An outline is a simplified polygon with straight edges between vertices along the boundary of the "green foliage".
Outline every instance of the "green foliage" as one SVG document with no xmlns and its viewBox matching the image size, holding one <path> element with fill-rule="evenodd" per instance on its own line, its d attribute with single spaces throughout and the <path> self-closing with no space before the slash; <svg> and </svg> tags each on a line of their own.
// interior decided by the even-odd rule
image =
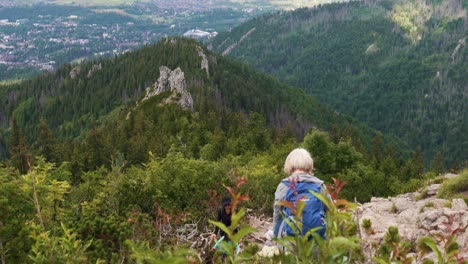
<svg viewBox="0 0 468 264">
<path fill-rule="evenodd" d="M 160 251 L 150 248 L 149 244 L 144 242 L 135 243 L 130 240 L 126 241 L 128 246 L 131 253 L 130 258 L 136 263 L 140 264 L 147 263 L 161 264 L 184 263 L 190 263 L 193 259 L 193 255 L 191 251 L 187 249 L 181 248 L 174 250 Z"/>
<path fill-rule="evenodd" d="M 10 151 L 11 161 L 14 167 L 15 167 L 22 173 L 27 172 L 31 165 L 32 160 L 29 154 L 28 147 L 22 131 L 17 124 L 16 118 L 14 118 L 12 122 L 12 135 L 10 145 Z"/>
<path fill-rule="evenodd" d="M 425 212 L 423 211 L 427 208 L 434 208 L 435 206 L 433 202 L 429 202 L 425 203 L 421 208 L 420 206 L 419 213 Z"/>
<path fill-rule="evenodd" d="M 103 68 L 90 79 L 81 75 L 73 80 L 69 76 L 72 65 L 65 65 L 53 73 L 0 90 L 0 121 L 11 118 L 13 129 L 0 131 L 0 149 L 10 141 L 11 159 L 6 167 L 0 167 L 0 250 L 3 258 L 12 263 L 61 261 L 71 255 L 78 262 L 171 262 L 198 261 L 182 256 L 188 252 L 185 245 L 173 247 L 182 241 L 174 233 L 186 224 L 196 225 L 198 230 L 203 230 L 217 208 L 216 200 L 225 192 L 223 186 L 232 186 L 242 174 L 249 182 L 228 191 L 236 202 L 247 198 L 239 193 L 249 193 L 250 200 L 244 204 L 258 213 L 271 213 L 273 194 L 278 183 L 284 177 L 282 170 L 284 159 L 292 148 L 302 145 L 312 153 L 317 175 L 328 183 L 334 181 L 335 187 L 329 186 L 335 204 L 321 195 L 317 195 L 329 208 L 326 219 L 328 240 L 293 237 L 285 239 L 283 244 L 298 254 L 280 256 L 285 263 L 306 262 L 315 257 L 318 263 L 341 263 L 362 258 L 351 212 L 355 205 L 337 197 L 345 180 L 348 186 L 339 194 L 350 200 L 368 201 L 372 196 L 387 196 L 415 186 L 426 180 L 421 173 L 421 152 L 416 152 L 412 160 L 406 161 L 387 144 L 386 138 L 345 116 L 334 113 L 303 92 L 278 82 L 268 75 L 256 73 L 249 67 L 209 52 L 193 40 L 176 38 L 166 40 L 132 53 L 101 61 Z M 182 68 L 194 100 L 194 111 L 185 111 L 175 104 L 160 104 L 169 94 L 164 94 L 133 106 L 144 88 L 154 83 L 161 65 Z M 228 227 L 217 225 L 228 233 L 232 241 L 239 242 L 254 230 L 241 223 L 246 211 L 242 209 L 234 213 L 233 222 L 241 228 L 236 234 Z M 254 260 L 254 249 L 236 255 L 232 246 L 222 244 L 232 263 Z M 200 49 L 208 55 L 210 63 L 210 77 L 200 68 Z M 80 65 L 85 72 L 93 66 L 92 62 Z M 43 155 L 33 159 L 30 153 Z M 398 249 L 406 249 L 402 243 Z"/>
<path fill-rule="evenodd" d="M 77 234 L 71 230 L 66 228 L 62 222 L 61 226 L 62 230 L 55 235 L 51 235 L 49 231 L 41 231 L 40 226 L 33 226 L 33 231 L 31 235 L 32 238 L 35 242 L 32 247 L 29 257 L 31 263 L 88 263 L 86 251 L 90 246 L 92 241 L 88 241 L 87 243 L 83 243 L 81 240 L 77 239 Z"/>
<path fill-rule="evenodd" d="M 321 101 L 334 107 L 339 113 L 348 114 L 379 130 L 385 135 L 394 134 L 413 147 L 424 146 L 421 152 L 426 166 L 440 151 L 443 165 L 448 168 L 468 159 L 467 153 L 464 149 L 466 120 L 463 109 L 466 98 L 464 94 L 467 68 L 466 49 L 454 51 L 466 34 L 466 1 L 414 1 L 382 1 L 376 2 L 354 1 L 347 3 L 325 5 L 315 8 L 303 8 L 292 11 L 266 14 L 243 24 L 228 32 L 220 34 L 210 42 L 216 51 L 223 52 L 236 43 L 229 55 L 271 74 L 290 84 L 304 89 Z M 254 29 L 246 38 L 242 36 Z"/>
<path fill-rule="evenodd" d="M 425 188 L 415 197 L 416 201 L 418 201 L 426 198 L 430 195 L 428 195 L 428 190 Z"/>
<path fill-rule="evenodd" d="M 246 178 L 237 178 L 235 187 L 226 187 L 227 191 L 228 190 L 232 200 L 231 213 L 231 225 L 227 226 L 221 222 L 209 220 L 211 224 L 215 225 L 223 231 L 225 232 L 229 239 L 229 243 L 227 238 L 219 243 L 219 246 L 221 250 L 227 257 L 228 262 L 233 264 L 238 263 L 242 263 L 252 258 L 252 256 L 248 254 L 248 252 L 240 254 L 236 254 L 236 248 L 243 238 L 248 235 L 256 231 L 257 230 L 249 226 L 245 227 L 238 228 L 242 219 L 245 215 L 246 212 L 244 206 L 237 211 L 237 208 L 241 202 L 249 200 L 248 196 L 242 195 L 239 189 L 246 182 Z"/>
<path fill-rule="evenodd" d="M 363 219 L 362 223 L 362 227 L 365 229 L 370 229 L 372 226 L 372 221 L 369 219 Z"/>
<path fill-rule="evenodd" d="M 465 170 L 460 173 L 458 177 L 444 181 L 441 186 L 437 193 L 437 197 L 446 199 L 459 198 L 457 197 L 462 198 L 466 200 L 468 199 L 468 194 L 467 196 L 466 192 L 468 189 L 468 170 Z"/>
<path fill-rule="evenodd" d="M 0 220 L 0 255 L 2 259 L 7 262 L 13 262 L 17 263 L 26 261 L 25 253 L 29 250 L 31 242 L 28 236 L 28 229 L 25 222 L 29 221 L 34 212 L 34 207 L 30 201 L 22 192 L 17 181 L 18 175 L 10 168 L 6 168 L 0 165 L 0 215 L 2 216 Z"/>
<path fill-rule="evenodd" d="M 398 227 L 394 226 L 390 226 L 387 231 L 384 237 L 383 243 L 379 246 L 378 251 L 376 255 L 373 259 L 375 261 L 382 264 L 387 263 L 412 263 L 413 258 L 407 256 L 411 249 L 411 243 L 406 241 L 402 241 L 399 234 Z"/>
<path fill-rule="evenodd" d="M 423 237 L 418 240 L 417 246 L 422 256 L 424 256 L 428 253 L 432 252 L 436 254 L 438 262 L 442 264 L 457 263 L 466 263 L 466 260 L 459 256 L 458 255 L 460 251 L 460 247 L 457 241 L 457 233 L 464 232 L 467 227 L 458 227 L 454 226 L 453 214 L 448 218 L 448 221 L 444 223 L 446 230 L 443 232 L 441 232 L 435 236 L 436 240 L 432 237 Z M 438 245 L 438 241 L 443 246 L 442 250 Z"/>
<path fill-rule="evenodd" d="M 357 151 L 350 141 L 341 140 L 336 143 L 332 142 L 328 134 L 317 130 L 311 130 L 304 138 L 303 146 L 312 153 L 314 161 L 314 173 L 322 179 L 328 182 L 334 177 L 338 178 L 347 183 L 347 188 L 343 189 L 341 195 L 347 199 L 351 200 L 355 198 L 359 201 L 368 201 L 373 196 L 386 196 L 403 191 L 399 187 L 392 191 L 394 185 L 395 175 L 407 173 L 412 173 L 412 171 L 408 172 L 403 168 L 398 168 L 394 165 L 385 166 L 390 163 L 395 164 L 399 158 L 389 155 L 381 162 L 375 162 L 383 154 L 374 148 L 375 154 L 367 158 L 361 153 Z M 406 190 L 412 186 L 405 181 Z M 415 177 L 415 174 L 409 174 L 409 178 Z M 369 188 L 362 189 L 363 184 Z"/>
</svg>

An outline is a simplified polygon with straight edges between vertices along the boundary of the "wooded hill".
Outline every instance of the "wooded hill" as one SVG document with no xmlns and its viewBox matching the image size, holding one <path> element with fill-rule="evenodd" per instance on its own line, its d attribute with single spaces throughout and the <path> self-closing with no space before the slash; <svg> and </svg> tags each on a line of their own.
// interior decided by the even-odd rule
<svg viewBox="0 0 468 264">
<path fill-rule="evenodd" d="M 211 229 L 207 219 L 214 219 L 221 197 L 229 194 L 224 186 L 235 186 L 235 190 L 249 195 L 250 200 L 242 204 L 258 213 L 271 214 L 275 187 L 285 176 L 282 170 L 285 157 L 292 149 L 301 146 L 310 151 L 314 159 L 314 174 L 328 183 L 336 182 L 342 197 L 365 202 L 373 196 L 385 197 L 399 193 L 414 190 L 436 174 L 425 174 L 420 151 L 416 150 L 409 159 L 404 158 L 405 146 L 324 106 L 303 91 L 280 82 L 266 74 L 258 73 L 249 66 L 210 52 L 198 42 L 182 38 L 169 38 L 147 47 L 110 59 L 60 67 L 57 72 L 0 89 L 1 148 L 4 159 L 0 166 L 0 260 L 7 263 L 132 263 L 136 262 L 175 263 L 174 256 L 188 234 L 176 229 L 188 224 L 199 230 Z M 329 224 L 344 232 L 356 229 L 355 224 Z M 444 170 L 439 159 L 434 162 L 433 171 L 439 173 Z M 180 88 L 179 92 L 159 88 L 167 85 Z M 176 103 L 185 98 L 183 107 Z M 186 259 L 185 251 L 177 257 Z"/>
<path fill-rule="evenodd" d="M 313 95 L 320 101 L 329 105 L 341 113 L 348 114 L 387 134 L 396 135 L 414 147 L 421 147 L 426 162 L 438 155 L 442 156 L 446 165 L 455 166 L 466 163 L 468 156 L 468 119 L 467 115 L 468 51 L 466 47 L 467 17 L 467 2 L 460 0 L 414 1 L 373 0 L 331 4 L 309 9 L 304 8 L 289 12 L 278 12 L 264 15 L 247 22 L 228 32 L 219 34 L 211 43 L 212 49 L 238 59 L 293 85 L 301 88 Z"/>
<path fill-rule="evenodd" d="M 174 39 L 173 43 L 167 39 L 154 45 L 110 59 L 77 65 L 64 65 L 55 72 L 14 85 L 3 87 L 0 91 L 0 124 L 2 128 L 0 142 L 0 154 L 3 159 L 9 156 L 7 143 L 13 116 L 18 127 L 24 132 L 27 143 L 34 149 L 40 148 L 41 129 L 39 120 L 43 119 L 46 126 L 60 140 L 84 139 L 89 131 L 108 123 L 116 125 L 123 122 L 129 112 L 134 111 L 135 103 L 142 98 L 145 89 L 155 83 L 159 76 L 159 68 L 164 65 L 172 69 L 180 67 L 184 73 L 188 88 L 194 100 L 194 113 L 178 113 L 192 117 L 195 113 L 202 120 L 206 120 L 206 125 L 197 133 L 190 133 L 194 138 L 182 138 L 189 146 L 194 157 L 199 157 L 200 148 L 211 141 L 205 135 L 207 131 L 211 133 L 224 122 L 241 122 L 253 112 L 259 114 L 258 126 L 263 126 L 264 121 L 273 129 L 267 133 L 277 133 L 289 129 L 296 138 L 300 139 L 313 127 L 326 131 L 332 131 L 337 140 L 351 138 L 357 146 L 362 144 L 369 146 L 375 135 L 374 131 L 344 115 L 337 114 L 297 88 L 293 88 L 278 81 L 269 75 L 257 73 L 250 67 L 207 51 L 204 47 L 194 41 L 186 39 Z M 181 131 L 168 129 L 163 135 L 176 140 L 164 140 L 165 146 L 160 148 L 150 144 L 138 150 L 143 157 L 150 150 L 163 156 L 172 144 L 180 141 L 175 139 Z M 202 69 L 199 51 L 208 54 L 208 70 Z M 127 131 L 125 137 L 141 140 L 142 136 L 135 131 Z M 395 141 L 393 148 L 406 154 L 408 149 L 402 144 Z M 161 133 L 157 128 L 145 128 L 145 133 Z M 156 117 L 162 116 L 161 110 L 147 111 Z M 161 120 L 159 124 L 164 127 L 175 121 Z M 238 118 L 225 119 L 226 115 L 230 115 L 238 113 Z M 133 165 L 147 159 L 131 160 Z M 105 134 L 115 133 L 115 127 Z M 121 152 L 127 154 L 124 149 L 116 148 Z M 107 159 L 114 152 L 108 152 Z"/>
</svg>

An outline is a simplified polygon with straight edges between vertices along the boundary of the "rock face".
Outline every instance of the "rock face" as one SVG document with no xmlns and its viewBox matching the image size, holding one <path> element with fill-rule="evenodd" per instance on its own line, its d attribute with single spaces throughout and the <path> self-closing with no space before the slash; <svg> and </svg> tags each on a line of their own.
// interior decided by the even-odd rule
<svg viewBox="0 0 468 264">
<path fill-rule="evenodd" d="M 70 72 L 69 73 L 70 78 L 73 79 L 77 78 L 81 71 L 81 67 L 79 66 L 75 66 L 77 67 L 72 68 Z"/>
<path fill-rule="evenodd" d="M 237 46 L 238 45 L 244 41 L 252 32 L 256 30 L 255 26 L 254 28 L 251 29 L 240 38 L 238 42 L 236 42 L 228 47 L 227 49 L 222 52 L 223 57 L 224 56 L 227 55 L 233 51 Z"/>
<path fill-rule="evenodd" d="M 444 223 L 448 222 L 450 217 L 453 217 L 453 223 L 451 229 L 468 226 L 468 207 L 463 199 L 454 199 L 450 201 L 443 199 L 439 199 L 434 196 L 439 188 L 441 184 L 434 184 L 427 187 L 423 193 L 409 193 L 389 198 L 372 198 L 371 202 L 363 204 L 356 210 L 355 215 L 356 219 L 359 223 L 359 230 L 361 238 L 365 241 L 362 249 L 369 258 L 375 251 L 371 244 L 380 244 L 383 240 L 384 236 L 390 226 L 397 226 L 402 240 L 406 240 L 410 242 L 414 245 L 420 237 L 427 236 L 434 237 L 435 234 L 439 234 L 448 235 L 449 229 Z M 457 239 L 461 249 L 468 249 L 468 229 L 463 232 L 458 234 Z M 371 231 L 362 228 L 363 219 L 370 219 L 372 224 Z M 463 251 L 459 254 L 468 259 L 468 251 Z M 428 257 L 437 261 L 436 256 L 430 254 Z M 416 259 L 414 263 L 422 263 L 422 260 Z M 443 249 L 443 244 L 438 246 Z"/>
<path fill-rule="evenodd" d="M 153 86 L 146 88 L 146 94 L 142 101 L 148 100 L 152 97 L 168 91 L 172 92 L 168 98 L 164 99 L 163 103 L 177 102 L 183 109 L 188 110 L 193 110 L 193 100 L 191 94 L 187 90 L 187 86 L 183 71 L 179 67 L 174 70 L 173 71 L 166 66 L 162 66 L 159 68 L 160 72 L 160 76 L 157 81 Z"/>
<path fill-rule="evenodd" d="M 89 70 L 87 76 L 87 78 L 91 78 L 94 74 L 95 73 L 103 68 L 102 67 L 102 66 L 100 62 L 99 64 L 95 65 L 97 64 L 93 65 L 92 69 Z"/>
<path fill-rule="evenodd" d="M 210 76 L 209 73 L 209 65 L 207 56 L 205 54 L 201 48 L 199 46 L 198 51 L 198 55 L 202 58 L 201 65 L 201 69 L 205 69 L 208 77 Z"/>
</svg>

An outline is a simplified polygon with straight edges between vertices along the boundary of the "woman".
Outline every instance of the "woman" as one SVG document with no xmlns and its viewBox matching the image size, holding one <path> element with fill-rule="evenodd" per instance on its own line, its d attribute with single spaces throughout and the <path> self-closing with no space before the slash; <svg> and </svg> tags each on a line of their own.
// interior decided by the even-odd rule
<svg viewBox="0 0 468 264">
<path fill-rule="evenodd" d="M 229 196 L 225 196 L 222 200 L 222 206 L 218 210 L 217 222 L 222 222 L 225 226 L 229 228 L 231 225 L 231 217 L 232 215 L 231 210 L 232 206 L 231 203 L 231 199 Z M 229 238 L 225 232 L 216 226 L 214 234 L 219 237 L 224 237 L 228 242 Z"/>
<path fill-rule="evenodd" d="M 310 228 L 320 227 L 317 233 L 325 237 L 326 226 L 324 218 L 325 216 L 326 206 L 309 191 L 320 192 L 327 196 L 326 192 L 326 188 L 323 181 L 313 175 L 313 160 L 308 151 L 302 148 L 296 148 L 286 158 L 284 166 L 284 170 L 289 176 L 281 181 L 276 190 L 275 195 L 274 211 L 273 216 L 273 225 L 274 235 L 278 238 L 288 235 L 294 235 L 294 229 L 283 219 L 288 218 L 292 224 L 295 221 L 301 221 L 303 226 L 302 230 L 296 229 L 300 235 L 305 235 Z M 295 216 L 293 208 L 284 206 L 279 202 L 284 201 L 290 202 L 295 208 L 299 200 L 306 203 L 301 216 Z M 283 211 L 284 218 L 281 214 Z"/>
</svg>

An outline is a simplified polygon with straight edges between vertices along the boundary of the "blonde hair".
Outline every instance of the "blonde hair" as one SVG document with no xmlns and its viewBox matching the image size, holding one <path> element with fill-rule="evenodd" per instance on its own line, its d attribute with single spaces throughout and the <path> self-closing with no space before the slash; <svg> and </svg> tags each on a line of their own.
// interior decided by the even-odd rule
<svg viewBox="0 0 468 264">
<path fill-rule="evenodd" d="M 302 148 L 297 148 L 290 152 L 285 161 L 284 166 L 284 171 L 289 175 L 290 175 L 296 170 L 302 170 L 311 173 L 313 169 L 313 160 L 309 152 L 306 150 Z"/>
</svg>

